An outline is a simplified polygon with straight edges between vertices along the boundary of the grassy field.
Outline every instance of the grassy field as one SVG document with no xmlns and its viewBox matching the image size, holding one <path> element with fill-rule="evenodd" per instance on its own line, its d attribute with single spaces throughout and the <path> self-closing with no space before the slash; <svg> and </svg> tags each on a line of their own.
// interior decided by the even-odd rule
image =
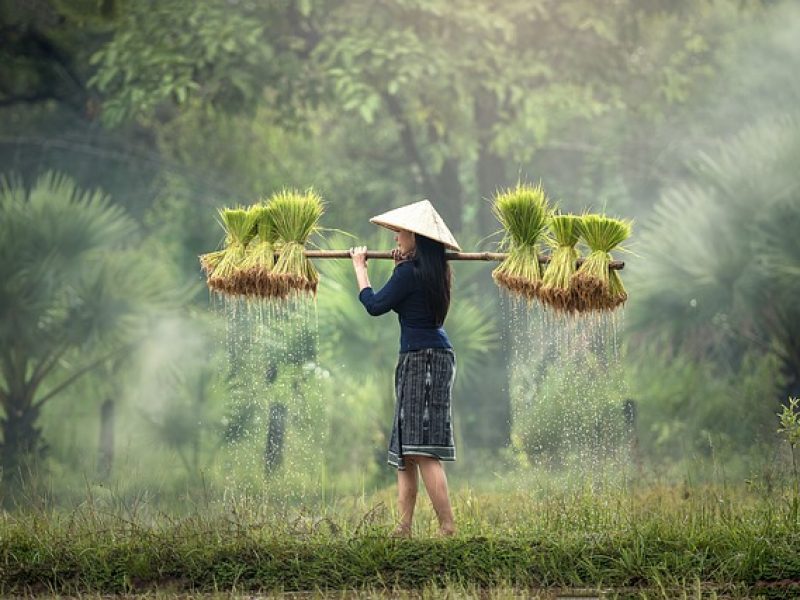
<svg viewBox="0 0 800 600">
<path fill-rule="evenodd" d="M 246 597 L 293 593 L 287 597 L 470 597 L 493 598 L 580 596 L 612 598 L 800 598 L 800 528 L 788 495 L 758 493 L 745 489 L 702 487 L 652 488 L 636 492 L 610 491 L 553 494 L 543 498 L 521 493 L 478 494 L 465 489 L 453 495 L 459 530 L 456 538 L 435 538 L 435 520 L 423 493 L 412 540 L 394 540 L 387 536 L 396 519 L 390 490 L 371 497 L 340 498 L 318 507 L 288 506 L 251 497 L 189 505 L 178 515 L 164 513 L 144 503 L 99 503 L 91 499 L 72 511 L 23 511 L 4 514 L 0 520 L 0 592 L 1 596 L 143 594 L 153 597 L 218 597 Z"/>
</svg>

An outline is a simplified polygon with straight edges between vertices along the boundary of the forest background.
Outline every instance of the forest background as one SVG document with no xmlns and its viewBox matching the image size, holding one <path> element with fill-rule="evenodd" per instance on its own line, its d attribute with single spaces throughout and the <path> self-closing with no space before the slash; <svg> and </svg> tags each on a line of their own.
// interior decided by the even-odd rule
<svg viewBox="0 0 800 600">
<path fill-rule="evenodd" d="M 780 407 L 800 392 L 800 81 L 800 9 L 792 1 L 388 0 L 173 0 L 1 0 L 0 15 L 0 398 L 3 495 L 25 488 L 27 497 L 71 503 L 91 488 L 176 499 L 187 491 L 225 490 L 232 470 L 269 488 L 279 472 L 293 470 L 291 489 L 373 490 L 391 482 L 392 472 L 383 464 L 398 332 L 393 316 L 371 319 L 357 302 L 355 281 L 346 262 L 320 264 L 323 280 L 315 306 L 281 322 L 283 344 L 298 338 L 301 348 L 231 360 L 231 328 L 223 306 L 210 300 L 196 256 L 221 244 L 216 208 L 251 203 L 284 187 L 317 189 L 328 203 L 323 225 L 353 233 L 354 239 L 331 233 L 322 244 L 389 249 L 393 238 L 368 223 L 369 216 L 420 199 L 431 198 L 465 250 L 494 250 L 497 228 L 489 203 L 496 189 L 539 179 L 564 211 L 590 210 L 636 219 L 624 276 L 631 297 L 619 322 L 624 381 L 614 383 L 620 401 L 635 401 L 638 476 L 661 481 L 711 476 L 768 481 L 788 457 L 776 431 Z M 545 448 L 528 446 L 514 419 L 509 367 L 512 322 L 507 301 L 490 281 L 490 264 L 456 264 L 455 302 L 447 324 L 460 358 L 454 410 L 460 458 L 449 472 L 454 485 L 500 487 L 508 474 L 531 469 Z M 325 458 L 321 473 L 292 460 L 310 432 L 319 433 L 314 451 Z M 375 285 L 388 278 L 388 265 L 370 264 Z M 568 398 L 580 392 L 566 387 L 556 393 Z"/>
</svg>

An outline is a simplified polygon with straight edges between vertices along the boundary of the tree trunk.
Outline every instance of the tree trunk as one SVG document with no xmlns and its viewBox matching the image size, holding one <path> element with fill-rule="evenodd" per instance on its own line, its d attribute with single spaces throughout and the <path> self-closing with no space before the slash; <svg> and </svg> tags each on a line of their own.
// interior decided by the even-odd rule
<svg viewBox="0 0 800 600">
<path fill-rule="evenodd" d="M 443 163 L 442 169 L 437 176 L 437 188 L 442 197 L 430 198 L 433 203 L 441 208 L 441 216 L 453 232 L 460 232 L 463 228 L 463 190 L 459 175 L 459 164 L 456 159 L 450 158 Z"/>
<path fill-rule="evenodd" d="M 476 178 L 479 196 L 481 200 L 478 215 L 479 230 L 482 236 L 488 235 L 500 227 L 491 211 L 491 205 L 489 201 L 499 187 L 506 186 L 510 183 L 506 180 L 505 161 L 491 149 L 494 133 L 494 127 L 498 121 L 498 111 L 497 100 L 493 93 L 485 90 L 479 90 L 476 94 L 474 102 L 476 123 L 478 134 L 478 157 L 476 165 Z"/>
<path fill-rule="evenodd" d="M 0 450 L 0 468 L 2 472 L 1 479 L 4 488 L 8 487 L 17 487 L 32 471 L 31 463 L 40 458 L 44 451 L 41 441 L 41 429 L 35 426 L 40 412 L 21 399 L 12 396 L 8 400 L 8 407 L 0 425 L 3 441 Z"/>
<path fill-rule="evenodd" d="M 638 408 L 635 400 L 631 399 L 626 399 L 623 404 L 622 411 L 629 452 L 629 459 L 636 470 L 638 476 L 642 476 L 643 466 L 637 429 Z"/>
<path fill-rule="evenodd" d="M 284 404 L 275 402 L 271 405 L 269 410 L 267 438 L 264 455 L 264 464 L 265 474 L 269 476 L 277 471 L 283 463 L 283 457 L 287 408 Z"/>
<path fill-rule="evenodd" d="M 98 461 L 98 474 L 101 479 L 106 479 L 110 476 L 113 463 L 114 453 L 114 434 L 115 412 L 115 402 L 109 398 L 105 400 L 101 406 L 100 413 L 100 427 Z"/>
</svg>

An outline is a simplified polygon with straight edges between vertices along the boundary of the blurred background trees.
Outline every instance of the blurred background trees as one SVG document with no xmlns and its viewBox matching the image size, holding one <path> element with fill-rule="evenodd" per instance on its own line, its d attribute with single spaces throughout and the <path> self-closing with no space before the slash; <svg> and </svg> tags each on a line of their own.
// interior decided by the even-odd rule
<svg viewBox="0 0 800 600">
<path fill-rule="evenodd" d="M 774 443 L 774 414 L 800 384 L 798 297 L 798 207 L 800 12 L 790 0 L 702 2 L 547 0 L 488 3 L 475 0 L 267 1 L 0 0 L 0 171 L 4 176 L 0 277 L 4 478 L 20 464 L 20 454 L 43 457 L 56 488 L 88 472 L 101 479 L 126 467 L 154 477 L 154 464 L 175 489 L 216 470 L 236 430 L 235 392 L 225 381 L 225 351 L 195 257 L 220 243 L 215 207 L 253 201 L 283 186 L 314 187 L 329 201 L 325 222 L 385 248 L 393 243 L 366 221 L 374 213 L 428 196 L 435 203 L 465 249 L 491 249 L 497 228 L 487 202 L 497 188 L 523 179 L 540 180 L 565 210 L 603 210 L 638 220 L 625 276 L 631 287 L 624 338 L 627 391 L 637 401 L 641 449 L 652 464 L 674 464 L 716 449 L 734 458 Z M 332 378 L 321 387 L 330 436 L 353 441 L 331 464 L 377 485 L 384 480 L 378 463 L 364 464 L 382 453 L 397 325 L 361 313 L 347 264 L 325 263 L 318 307 L 320 342 L 314 362 Z M 477 460 L 500 460 L 515 434 L 509 399 L 509 314 L 489 276 L 491 265 L 461 264 L 456 267 L 456 304 L 447 325 L 460 351 L 456 415 L 463 458 L 453 476 L 478 478 Z M 110 469 L 98 457 L 103 401 L 115 399 L 116 449 Z M 279 416 L 264 364 L 255 410 Z M 278 464 L 275 447 L 260 439 L 264 461 Z M 388 265 L 372 264 L 374 284 L 383 281 Z"/>
<path fill-rule="evenodd" d="M 63 397 L 71 384 L 105 364 L 122 359 L 145 334 L 143 322 L 158 308 L 178 299 L 178 290 L 161 269 L 146 263 L 138 250 L 126 249 L 137 226 L 119 205 L 115 205 L 99 191 L 83 192 L 66 176 L 45 172 L 29 191 L 19 181 L 7 180 L 0 183 L 0 277 L 3 283 L 0 293 L 0 334 L 3 382 L 0 392 L 2 411 L 2 474 L 4 484 L 19 476 L 29 459 L 36 459 L 45 447 L 37 420 L 48 403 Z"/>
</svg>

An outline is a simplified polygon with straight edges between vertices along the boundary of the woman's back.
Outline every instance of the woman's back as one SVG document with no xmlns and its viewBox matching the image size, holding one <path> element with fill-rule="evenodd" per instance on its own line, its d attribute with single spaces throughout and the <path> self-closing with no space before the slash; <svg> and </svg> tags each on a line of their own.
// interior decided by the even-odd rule
<svg viewBox="0 0 800 600">
<path fill-rule="evenodd" d="M 429 303 L 427 292 L 416 276 L 413 261 L 403 261 L 396 266 L 391 277 L 384 287 L 376 293 L 369 287 L 363 289 L 359 294 L 359 299 L 371 315 L 376 316 L 392 310 L 397 313 L 401 327 L 400 352 L 406 352 L 426 348 L 453 348 L 442 325 L 437 323 L 435 314 Z"/>
</svg>

